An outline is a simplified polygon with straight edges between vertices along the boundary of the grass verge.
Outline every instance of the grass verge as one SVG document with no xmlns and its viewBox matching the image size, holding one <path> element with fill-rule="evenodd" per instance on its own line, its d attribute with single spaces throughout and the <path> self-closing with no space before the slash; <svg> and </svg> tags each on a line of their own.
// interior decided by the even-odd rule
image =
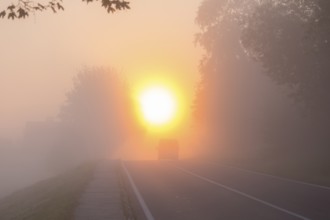
<svg viewBox="0 0 330 220">
<path fill-rule="evenodd" d="M 53 178 L 45 180 L 31 186 L 18 191 L 6 197 L 0 201 L 0 220 L 68 220 L 72 219 L 75 207 L 81 193 L 90 179 L 93 170 L 95 166 L 95 164 L 90 163 L 82 165 L 74 170 Z"/>
</svg>

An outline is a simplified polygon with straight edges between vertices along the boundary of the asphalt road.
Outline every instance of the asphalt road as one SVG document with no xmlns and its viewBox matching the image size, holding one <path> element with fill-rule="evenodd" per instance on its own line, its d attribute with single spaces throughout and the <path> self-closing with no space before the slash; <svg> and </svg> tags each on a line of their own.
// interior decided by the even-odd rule
<svg viewBox="0 0 330 220">
<path fill-rule="evenodd" d="M 190 161 L 181 161 L 177 162 L 163 161 L 133 161 L 124 163 L 129 175 L 141 197 L 140 201 L 149 214 L 149 219 L 164 220 L 233 220 L 237 219 L 256 220 L 272 220 L 319 219 L 330 220 L 330 188 L 307 184 L 274 177 L 226 166 L 204 162 Z"/>
</svg>

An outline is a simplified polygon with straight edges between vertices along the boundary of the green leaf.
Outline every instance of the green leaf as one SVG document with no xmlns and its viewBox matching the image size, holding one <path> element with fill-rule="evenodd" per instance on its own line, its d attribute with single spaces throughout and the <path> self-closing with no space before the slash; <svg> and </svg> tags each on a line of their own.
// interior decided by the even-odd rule
<svg viewBox="0 0 330 220">
<path fill-rule="evenodd" d="M 55 10 L 54 6 L 51 6 L 52 11 L 55 13 L 56 13 L 56 8 Z"/>
<path fill-rule="evenodd" d="M 17 10 L 18 16 L 18 18 L 24 18 L 29 16 L 27 15 L 29 15 L 27 11 L 22 8 L 20 8 Z"/>
<path fill-rule="evenodd" d="M 15 9 L 15 5 L 11 5 L 7 7 L 7 9 L 13 11 Z"/>
<path fill-rule="evenodd" d="M 64 10 L 64 7 L 59 3 L 57 3 L 57 6 L 59 10 Z"/>
<path fill-rule="evenodd" d="M 40 9 L 44 10 L 45 8 L 45 6 L 41 5 L 43 4 L 38 3 L 38 7 L 40 7 Z"/>
<path fill-rule="evenodd" d="M 13 20 L 17 17 L 15 11 L 14 13 L 13 11 L 8 14 L 8 19 L 12 18 L 11 19 Z"/>
<path fill-rule="evenodd" d="M 6 11 L 5 10 L 1 12 L 0 13 L 0 18 L 4 18 L 6 15 Z"/>
</svg>

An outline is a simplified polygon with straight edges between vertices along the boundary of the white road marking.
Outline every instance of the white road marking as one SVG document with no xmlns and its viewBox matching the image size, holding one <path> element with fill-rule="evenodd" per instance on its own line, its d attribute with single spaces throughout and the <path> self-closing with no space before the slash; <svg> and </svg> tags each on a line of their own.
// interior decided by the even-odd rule
<svg viewBox="0 0 330 220">
<path fill-rule="evenodd" d="M 122 161 L 122 166 L 127 176 L 133 190 L 138 200 L 145 215 L 147 219 L 148 220 L 154 220 L 154 218 L 151 213 L 143 198 L 134 182 L 131 176 L 124 163 Z"/>
<path fill-rule="evenodd" d="M 245 172 L 251 173 L 259 175 L 282 180 L 295 183 L 309 186 L 323 189 L 330 190 L 330 187 L 320 185 L 296 180 L 282 177 L 269 174 L 256 171 L 254 171 L 237 167 L 236 166 L 220 164 L 212 162 L 205 162 L 207 163 L 219 166 L 227 167 L 233 169 L 239 170 Z"/>
<path fill-rule="evenodd" d="M 291 215 L 303 220 L 310 220 L 310 219 L 306 217 L 290 211 L 275 205 L 245 193 L 235 189 L 219 183 L 215 181 L 199 175 L 190 171 L 187 170 L 180 167 L 176 166 L 177 168 L 186 173 L 203 180 L 207 182 L 223 188 L 227 190 L 238 194 L 248 198 L 252 200 L 256 201 L 265 205 L 273 208 Z"/>
</svg>

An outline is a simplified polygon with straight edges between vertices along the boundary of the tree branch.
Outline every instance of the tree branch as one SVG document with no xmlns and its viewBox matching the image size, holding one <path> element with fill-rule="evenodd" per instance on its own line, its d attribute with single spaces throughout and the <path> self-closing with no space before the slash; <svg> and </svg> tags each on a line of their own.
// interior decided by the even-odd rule
<svg viewBox="0 0 330 220">
<path fill-rule="evenodd" d="M 56 13 L 61 10 L 65 10 L 62 4 L 62 0 L 50 0 L 46 3 L 42 3 L 37 1 L 25 0 L 17 0 L 16 4 L 9 5 L 6 9 L 0 10 L 0 18 L 5 18 L 14 20 L 15 19 L 20 19 L 28 17 L 32 13 L 34 13 L 38 11 L 41 12 L 48 10 L 52 10 L 55 14 Z M 101 3 L 101 7 L 104 7 L 108 13 L 114 13 L 115 11 L 122 10 L 130 9 L 129 2 L 125 0 L 81 0 L 84 2 L 88 3 L 97 1 Z"/>
</svg>

